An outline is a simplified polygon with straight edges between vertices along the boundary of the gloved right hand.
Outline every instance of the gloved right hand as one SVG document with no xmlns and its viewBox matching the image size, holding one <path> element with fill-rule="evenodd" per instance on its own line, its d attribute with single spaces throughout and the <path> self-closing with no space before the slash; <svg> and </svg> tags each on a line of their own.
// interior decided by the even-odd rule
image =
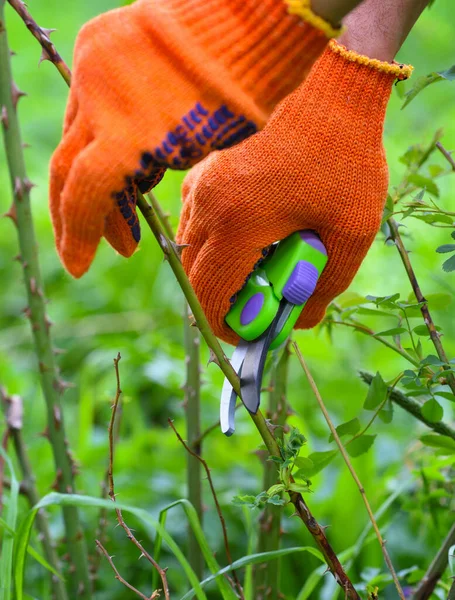
<svg viewBox="0 0 455 600">
<path fill-rule="evenodd" d="M 394 81 L 408 77 L 412 70 L 409 66 L 383 62 L 360 55 L 332 41 L 303 83 L 278 106 L 262 131 L 233 148 L 215 153 L 191 170 L 183 185 L 184 204 L 177 240 L 186 246 L 182 253 L 183 265 L 216 335 L 229 343 L 238 343 L 238 337 L 225 322 L 232 300 L 261 259 L 265 248 L 299 230 L 311 229 L 317 232 L 327 250 L 328 262 L 297 323 L 297 328 L 311 328 L 321 320 L 329 303 L 349 286 L 378 231 L 387 193 L 388 175 L 382 136 L 386 109 Z"/>
<path fill-rule="evenodd" d="M 308 0 L 301 0 L 305 22 L 295 15 L 288 14 L 286 1 L 294 11 L 296 0 L 141 0 L 98 17 L 81 29 L 75 48 L 73 80 L 65 120 L 63 138 L 51 161 L 50 204 L 58 251 L 65 266 L 72 275 L 79 277 L 89 268 L 102 235 L 123 255 L 130 256 L 138 243 L 140 232 L 136 211 L 136 184 L 144 192 L 161 179 L 166 168 L 187 169 L 213 150 L 232 146 L 264 125 L 274 105 L 297 86 L 326 45 L 327 38 L 338 33 L 311 12 Z"/>
</svg>

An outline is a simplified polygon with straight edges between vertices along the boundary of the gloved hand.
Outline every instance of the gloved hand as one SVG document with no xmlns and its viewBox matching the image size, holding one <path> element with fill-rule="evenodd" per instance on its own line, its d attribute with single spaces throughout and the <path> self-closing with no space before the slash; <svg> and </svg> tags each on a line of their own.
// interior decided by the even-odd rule
<svg viewBox="0 0 455 600">
<path fill-rule="evenodd" d="M 412 67 L 373 60 L 359 55 L 332 41 L 303 84 L 279 105 L 262 131 L 232 149 L 214 153 L 189 173 L 183 185 L 184 206 L 178 234 L 179 243 L 190 245 L 183 250 L 182 261 L 216 335 L 233 344 L 239 337 L 223 321 L 230 307 L 230 300 L 242 287 L 266 247 L 298 230 L 311 229 L 319 234 L 328 252 L 328 262 L 314 294 L 304 309 L 296 327 L 311 328 L 323 318 L 327 305 L 349 286 L 377 233 L 387 192 L 388 174 L 382 139 L 385 111 L 394 80 L 409 77 Z"/>
<path fill-rule="evenodd" d="M 102 15 L 84 26 L 77 39 L 74 58 L 74 75 L 65 119 L 63 139 L 52 158 L 50 194 L 51 210 L 58 251 L 65 266 L 77 278 L 89 268 L 102 235 L 123 255 L 128 256 L 135 250 L 140 234 L 136 210 L 136 185 L 145 192 L 161 179 L 166 168 L 187 169 L 213 150 L 232 146 L 264 125 L 274 105 L 301 82 L 335 30 L 310 11 L 309 0 L 298 0 L 300 17 L 286 11 L 295 11 L 295 0 L 139 0 L 133 4 Z"/>
</svg>

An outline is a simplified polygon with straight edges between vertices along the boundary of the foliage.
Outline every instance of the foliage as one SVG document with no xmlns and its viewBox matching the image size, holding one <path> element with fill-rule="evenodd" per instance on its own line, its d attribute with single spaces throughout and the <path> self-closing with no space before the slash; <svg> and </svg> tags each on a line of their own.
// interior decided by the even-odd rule
<svg viewBox="0 0 455 600">
<path fill-rule="evenodd" d="M 295 334 L 368 495 L 405 591 L 418 583 L 453 522 L 455 441 L 426 427 L 391 401 L 393 387 L 418 403 L 428 422 L 453 424 L 454 393 L 446 383 L 455 369 L 455 334 L 453 318 L 453 255 L 440 267 L 439 253 L 455 251 L 452 213 L 453 168 L 435 144 L 448 148 L 455 146 L 455 87 L 446 81 L 417 96 L 418 77 L 454 62 L 451 0 L 441 0 L 423 16 L 401 54 L 417 66 L 416 82 L 399 83 L 391 104 L 384 135 L 392 177 L 382 231 L 352 287 L 334 303 L 319 330 Z M 184 360 L 181 294 L 152 236 L 145 229 L 140 249 L 128 262 L 103 244 L 88 275 L 76 282 L 63 272 L 54 249 L 47 207 L 47 164 L 59 138 L 67 89 L 48 62 L 36 69 L 39 48 L 13 12 L 7 8 L 7 23 L 11 45 L 18 53 L 13 62 L 16 81 L 30 96 L 19 104 L 24 139 L 32 145 L 26 152 L 29 176 L 38 186 L 33 192 L 33 206 L 44 276 L 62 375 L 71 385 L 63 396 L 69 442 L 79 466 L 78 488 L 87 498 L 82 514 L 92 565 L 97 566 L 96 599 L 123 599 L 126 593 L 96 553 L 93 537 L 100 528 L 101 485 L 107 466 L 107 424 L 115 388 L 112 360 L 119 350 L 122 354 L 123 408 L 115 459 L 117 489 L 121 503 L 133 509 L 128 518 L 153 550 L 152 526 L 162 509 L 186 496 L 185 453 L 166 423 L 169 416 L 184 429 L 183 390 Z M 397 597 L 360 497 L 341 459 L 296 359 L 291 359 L 287 398 L 292 408 L 281 447 L 283 457 L 271 457 L 280 477 L 275 486 L 262 490 L 262 463 L 252 455 L 260 441 L 244 410 L 239 413 L 236 435 L 227 440 L 216 429 L 203 441 L 203 452 L 208 461 L 227 523 L 235 570 L 257 562 L 253 551 L 258 509 L 267 504 L 280 510 L 293 486 L 303 492 L 319 522 L 330 524 L 329 538 L 361 594 L 388 599 Z M 54 481 L 54 469 L 45 430 L 46 418 L 28 327 L 23 314 L 25 303 L 14 232 L 9 219 L 0 220 L 1 309 L 0 314 L 0 381 L 10 394 L 21 394 L 25 408 L 24 433 L 39 492 L 48 504 L 61 502 L 56 495 L 47 496 Z M 282 553 L 268 556 L 269 561 L 281 556 L 281 590 L 285 598 L 330 600 L 343 597 L 330 575 L 325 576 L 320 554 L 298 520 L 283 518 Z M 28 545 L 22 544 L 20 562 L 11 552 L 28 521 L 30 508 L 15 488 L 20 466 L 11 451 L 10 490 L 3 495 L 6 504 L 0 525 L 2 556 L 0 594 L 8 598 L 9 559 L 18 570 Z M 112 0 L 69 4 L 64 11 L 56 0 L 31 6 L 38 22 L 58 28 L 53 38 L 63 56 L 70 57 L 76 32 L 90 16 L 121 4 Z M 176 598 L 190 597 L 189 587 L 198 587 L 182 566 L 187 542 L 187 521 L 179 511 L 170 511 L 164 528 L 176 546 L 163 545 L 159 564 L 169 567 L 168 578 Z M 151 595 L 149 564 L 137 560 L 137 551 L 125 538 L 113 516 L 108 516 L 107 545 L 122 576 Z M 197 597 L 220 598 L 219 575 L 225 565 L 223 543 L 210 491 L 204 484 L 204 541 L 218 559 L 209 565 Z M 413 294 L 387 220 L 396 219 L 403 240 L 449 359 L 438 357 L 421 312 L 422 305 Z M 24 597 L 46 599 L 51 595 L 39 538 L 32 529 L 24 581 Z M 203 368 L 202 427 L 208 427 L 218 419 L 218 400 L 223 378 L 215 364 Z M 156 190 L 161 203 L 171 212 L 171 223 L 175 226 L 179 209 L 180 174 L 171 173 Z M 11 202 L 5 159 L 0 149 L 0 208 L 6 213 Z M 60 557 L 66 553 L 60 513 L 50 510 L 51 529 Z M 446 598 L 450 584 L 448 568 L 432 598 Z M 368 389 L 356 374 L 361 368 L 377 374 Z M 399 113 L 404 88 L 406 93 L 407 110 Z M 209 352 L 202 345 L 202 365 L 208 364 Z M 240 504 L 256 507 L 247 518 Z"/>
</svg>

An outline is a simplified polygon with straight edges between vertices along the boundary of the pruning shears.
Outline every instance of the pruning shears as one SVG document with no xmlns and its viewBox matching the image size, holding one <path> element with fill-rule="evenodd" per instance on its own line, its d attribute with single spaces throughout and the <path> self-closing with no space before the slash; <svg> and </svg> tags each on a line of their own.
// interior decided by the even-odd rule
<svg viewBox="0 0 455 600">
<path fill-rule="evenodd" d="M 318 280 L 327 262 L 327 252 L 322 242 L 316 233 L 310 230 L 302 230 L 292 234 L 272 247 L 271 252 L 251 275 L 247 282 L 240 292 L 225 319 L 227 323 L 242 339 L 234 351 L 231 361 L 232 366 L 239 376 L 243 403 L 250 413 L 256 414 L 259 408 L 263 372 L 268 351 L 279 347 L 290 334 L 307 301 L 314 292 Z M 222 432 L 229 437 L 235 430 L 235 411 L 237 395 L 229 381 L 225 379 L 221 395 L 220 418 Z"/>
</svg>

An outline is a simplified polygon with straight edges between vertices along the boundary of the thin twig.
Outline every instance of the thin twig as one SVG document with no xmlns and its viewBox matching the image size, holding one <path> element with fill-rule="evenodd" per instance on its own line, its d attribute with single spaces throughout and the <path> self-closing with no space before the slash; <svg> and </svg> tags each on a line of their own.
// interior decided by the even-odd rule
<svg viewBox="0 0 455 600">
<path fill-rule="evenodd" d="M 56 30 L 42 28 L 36 23 L 28 11 L 24 2 L 20 0 L 8 0 L 9 3 L 19 15 L 28 29 L 41 45 L 42 49 L 42 53 L 40 58 L 40 62 L 48 60 L 54 64 L 67 84 L 70 85 L 71 77 L 71 72 L 69 68 L 57 51 L 50 39 L 50 34 Z"/>
<path fill-rule="evenodd" d="M 405 247 L 399 232 L 399 228 L 397 222 L 391 218 L 387 221 L 390 228 L 391 236 L 396 246 L 401 258 L 416 298 L 419 304 L 422 315 L 430 337 L 438 356 L 443 363 L 448 363 L 448 359 L 441 342 L 440 335 L 435 326 L 429 310 L 427 302 L 422 292 L 409 258 L 408 253 Z M 446 375 L 447 383 L 455 395 L 455 377 L 450 371 Z M 443 370 L 450 370 L 450 366 L 444 365 Z"/>
<path fill-rule="evenodd" d="M 444 148 L 442 144 L 438 141 L 436 144 L 436 146 L 446 159 L 450 165 L 453 171 L 455 171 L 455 162 L 452 156 L 451 152 L 450 152 Z"/>
<path fill-rule="evenodd" d="M 22 433 L 23 402 L 21 397 L 17 395 L 9 396 L 4 390 L 0 388 L 0 397 L 4 406 L 8 436 L 12 441 L 23 478 L 20 489 L 27 498 L 32 509 L 39 502 L 40 498 L 35 482 L 35 478 Z M 46 559 L 59 576 L 52 575 L 51 582 L 56 600 L 67 600 L 68 596 L 62 575 L 58 557 L 53 544 L 46 513 L 41 510 L 36 515 L 36 526 L 38 530 Z"/>
<path fill-rule="evenodd" d="M 211 350 L 212 362 L 216 362 L 232 385 L 237 395 L 241 398 L 240 382 L 238 377 L 224 353 L 218 340 L 212 330 L 181 263 L 178 251 L 166 236 L 157 216 L 142 195 L 138 194 L 138 206 L 170 265 L 191 309 L 197 325 L 208 346 Z M 321 551 L 334 578 L 346 593 L 346 597 L 350 600 L 359 600 L 359 596 L 325 535 L 324 528 L 320 526 L 310 511 L 301 494 L 291 491 L 290 498 L 296 509 L 296 513 L 302 520 Z M 281 454 L 277 443 L 272 432 L 268 426 L 260 409 L 256 415 L 250 415 L 270 454 L 279 457 Z"/>
<path fill-rule="evenodd" d="M 398 593 L 401 600 L 405 600 L 405 597 L 389 555 L 385 545 L 386 541 L 383 539 L 371 508 L 364 488 L 351 462 L 344 446 L 339 436 L 327 410 L 314 380 L 305 362 L 297 344 L 294 341 L 293 346 L 300 363 L 306 375 L 321 410 L 338 447 L 349 470 L 360 492 L 374 530 L 377 538 L 382 550 L 385 560 L 393 579 Z"/>
<path fill-rule="evenodd" d="M 416 590 L 412 596 L 412 600 L 427 600 L 431 597 L 432 593 L 435 588 L 438 581 L 441 577 L 448 565 L 448 554 L 450 547 L 455 544 L 455 525 L 454 523 L 446 537 Z"/>
<path fill-rule="evenodd" d="M 407 396 L 398 390 L 389 388 L 389 396 L 392 401 L 434 431 L 442 435 L 446 436 L 455 440 L 455 430 L 443 422 L 432 422 L 426 419 L 423 414 L 419 403 Z M 359 373 L 362 380 L 369 385 L 370 385 L 373 379 L 373 375 L 367 372 L 361 371 Z"/>
<path fill-rule="evenodd" d="M 177 438 L 187 452 L 197 460 L 203 467 L 206 473 L 210 488 L 222 529 L 226 555 L 229 565 L 233 562 L 229 544 L 226 524 L 213 482 L 210 471 L 206 461 L 201 456 L 191 449 L 189 445 L 184 441 L 178 432 L 172 420 L 169 417 L 168 422 L 173 430 Z M 243 590 L 241 584 L 235 571 L 232 569 L 232 573 L 240 598 L 243 598 Z"/>
<path fill-rule="evenodd" d="M 30 321 L 42 388 L 47 410 L 47 433 L 52 449 L 57 476 L 56 487 L 62 493 L 71 493 L 75 491 L 74 480 L 75 468 L 68 449 L 65 430 L 61 395 L 65 387 L 59 376 L 55 361 L 50 333 L 51 324 L 46 313 L 44 286 L 42 280 L 30 200 L 31 183 L 27 178 L 16 106 L 21 94 L 13 83 L 6 30 L 4 26 L 4 10 L 5 0 L 0 0 L 0 111 L 5 147 L 13 194 L 13 204 L 8 214 L 16 226 L 20 251 L 19 261 L 22 267 L 27 295 L 28 305 L 24 312 Z M 91 585 L 88 566 L 86 545 L 79 521 L 79 514 L 77 506 L 65 506 L 63 510 L 66 540 L 74 571 L 72 575 L 74 591 L 81 600 L 89 600 L 91 596 Z"/>
<path fill-rule="evenodd" d="M 109 467 L 108 471 L 109 491 L 109 496 L 114 503 L 116 502 L 115 496 L 114 473 L 114 459 L 115 421 L 120 399 L 122 392 L 120 379 L 119 364 L 121 357 L 119 352 L 117 356 L 114 360 L 114 366 L 116 378 L 116 392 L 112 408 L 111 416 L 108 428 L 109 452 Z M 170 596 L 166 573 L 166 569 L 162 569 L 136 538 L 133 533 L 124 520 L 121 509 L 115 509 L 119 525 L 123 528 L 128 538 L 141 552 L 141 557 L 144 556 L 158 572 L 162 582 L 165 599 L 170 600 Z M 101 543 L 97 540 L 97 546 L 103 551 Z M 141 596 L 147 600 L 150 600 L 146 596 Z M 123 584 L 125 580 L 121 580 Z"/>
<path fill-rule="evenodd" d="M 100 551 L 105 557 L 115 574 L 115 578 L 126 587 L 133 592 L 143 600 L 153 600 L 160 597 L 158 591 L 153 592 L 152 596 L 148 597 L 138 590 L 122 577 L 116 567 L 114 563 L 112 558 L 102 544 L 97 538 L 95 541 L 97 547 Z"/>
</svg>

